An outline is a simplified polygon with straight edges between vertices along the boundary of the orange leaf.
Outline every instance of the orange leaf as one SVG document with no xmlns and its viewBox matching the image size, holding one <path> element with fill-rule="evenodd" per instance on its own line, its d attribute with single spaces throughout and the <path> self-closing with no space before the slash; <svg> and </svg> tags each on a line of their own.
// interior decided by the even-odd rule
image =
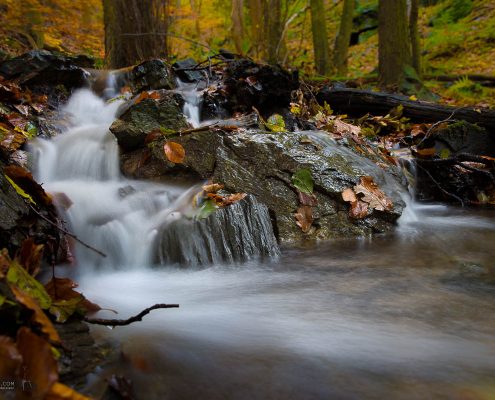
<svg viewBox="0 0 495 400">
<path fill-rule="evenodd" d="M 342 197 L 344 201 L 353 203 L 357 201 L 357 198 L 355 192 L 350 188 L 346 188 L 342 193 Z"/>
<path fill-rule="evenodd" d="M 365 195 L 360 199 L 369 205 L 369 208 L 374 209 L 381 211 L 390 210 L 393 208 L 393 204 L 391 200 L 379 189 L 377 184 L 374 182 L 372 177 L 368 176 L 362 176 L 361 179 L 360 184 L 356 185 L 354 188 L 355 193 Z"/>
<path fill-rule="evenodd" d="M 69 387 L 58 382 L 55 382 L 51 388 L 50 392 L 47 395 L 44 400 L 91 400 L 90 398 L 80 394 L 74 390 Z"/>
<path fill-rule="evenodd" d="M 33 311 L 33 317 L 34 322 L 40 326 L 42 332 L 48 337 L 51 342 L 60 343 L 60 338 L 52 323 L 47 316 L 39 306 L 35 300 L 15 286 L 11 285 L 10 287 L 16 298 L 19 302 L 27 308 Z"/>
<path fill-rule="evenodd" d="M 53 356 L 51 346 L 45 339 L 35 334 L 28 327 L 23 327 L 18 331 L 17 338 L 17 347 L 23 359 L 23 366 L 25 369 L 25 378 L 30 384 L 25 386 L 24 391 L 29 398 L 36 399 L 44 399 L 54 383 L 58 381 L 58 368 L 57 363 Z"/>
<path fill-rule="evenodd" d="M 295 214 L 296 222 L 296 224 L 301 228 L 302 232 L 306 233 L 309 232 L 313 222 L 312 207 L 310 206 L 300 206 Z"/>
<path fill-rule="evenodd" d="M 352 218 L 357 219 L 361 219 L 367 216 L 368 214 L 368 204 L 360 200 L 357 200 L 351 203 L 351 207 L 349 211 L 349 216 Z"/>
<path fill-rule="evenodd" d="M 59 278 L 53 277 L 45 286 L 45 288 L 50 297 L 55 301 L 62 300 L 71 300 L 77 298 L 82 299 L 78 305 L 82 308 L 87 312 L 94 311 L 98 311 L 102 308 L 96 304 L 91 302 L 84 297 L 85 296 L 73 289 L 78 286 L 75 282 L 68 278 Z"/>
<path fill-rule="evenodd" d="M 175 142 L 167 141 L 164 146 L 164 151 L 166 156 L 168 160 L 174 163 L 178 164 L 182 163 L 185 157 L 185 151 L 181 144 Z"/>
</svg>

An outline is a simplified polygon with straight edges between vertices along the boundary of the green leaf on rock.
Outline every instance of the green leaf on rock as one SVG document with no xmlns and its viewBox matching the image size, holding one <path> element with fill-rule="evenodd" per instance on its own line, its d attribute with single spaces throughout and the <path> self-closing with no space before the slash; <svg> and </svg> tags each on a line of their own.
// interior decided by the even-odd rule
<svg viewBox="0 0 495 400">
<path fill-rule="evenodd" d="M 215 212 L 218 207 L 217 206 L 214 200 L 210 199 L 208 199 L 203 202 L 197 212 L 196 217 L 198 219 L 204 219 L 206 218 Z"/>
<path fill-rule="evenodd" d="M 310 169 L 304 168 L 306 169 L 301 169 L 297 171 L 293 174 L 292 178 L 292 182 L 295 187 L 301 192 L 309 194 L 312 194 L 314 189 L 314 184 Z"/>
<path fill-rule="evenodd" d="M 272 114 L 265 123 L 266 126 L 270 131 L 275 132 L 283 132 L 286 130 L 284 118 L 279 114 Z"/>
</svg>

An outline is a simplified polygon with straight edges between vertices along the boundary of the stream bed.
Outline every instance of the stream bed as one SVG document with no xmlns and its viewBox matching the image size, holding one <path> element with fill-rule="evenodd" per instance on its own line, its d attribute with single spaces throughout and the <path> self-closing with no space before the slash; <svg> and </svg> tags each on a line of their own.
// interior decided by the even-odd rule
<svg viewBox="0 0 495 400">
<path fill-rule="evenodd" d="M 145 399 L 410 399 L 493 399 L 495 392 L 495 287 L 489 283 L 493 276 L 495 221 L 493 212 L 476 212 L 437 206 L 421 206 L 403 218 L 396 233 L 372 239 L 344 240 L 304 249 L 286 249 L 279 261 L 263 264 L 254 262 L 236 266 L 213 266 L 202 270 L 154 269 L 144 267 L 140 270 L 84 274 L 79 278 L 84 294 L 104 307 L 118 310 L 123 319 L 154 303 L 180 303 L 180 309 L 154 311 L 137 324 L 112 330 L 102 327 L 92 329 L 98 338 L 121 343 L 127 361 L 115 364 L 107 373 L 121 373 L 131 378 L 138 398 Z"/>
<path fill-rule="evenodd" d="M 434 205 L 417 205 L 410 201 L 395 232 L 373 238 L 337 240 L 316 245 L 283 249 L 279 259 L 184 269 L 173 266 L 153 267 L 152 246 L 159 224 L 171 217 L 195 186 L 133 181 L 120 176 L 117 143 L 108 131 L 119 103 L 108 105 L 87 90 L 76 93 L 65 108 L 73 117 L 74 128 L 50 141 L 38 139 L 31 144 L 37 178 L 50 193 L 64 192 L 73 203 L 64 215 L 70 228 L 83 240 L 107 252 L 106 260 L 84 247 L 76 247 L 77 267 L 59 269 L 58 274 L 69 274 L 77 280 L 85 296 L 105 308 L 117 310 L 123 320 L 156 303 L 180 303 L 179 309 L 156 310 L 138 323 L 114 329 L 93 326 L 94 337 L 122 348 L 122 356 L 104 370 L 96 371 L 89 384 L 89 390 L 98 391 L 98 383 L 112 374 L 123 374 L 133 381 L 136 399 L 151 400 L 176 399 L 230 400 L 259 399 L 491 399 L 495 398 L 495 211 L 471 210 Z M 97 317 L 117 318 L 111 311 L 101 311 Z"/>
</svg>

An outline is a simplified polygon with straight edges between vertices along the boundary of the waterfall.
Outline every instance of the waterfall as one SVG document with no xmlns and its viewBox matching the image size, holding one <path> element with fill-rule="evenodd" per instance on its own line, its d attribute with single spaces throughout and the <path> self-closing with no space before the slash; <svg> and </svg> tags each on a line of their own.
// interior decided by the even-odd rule
<svg viewBox="0 0 495 400">
<path fill-rule="evenodd" d="M 217 210 L 218 215 L 206 221 L 192 221 L 184 216 L 190 214 L 193 196 L 202 189 L 199 183 L 192 186 L 131 180 L 121 176 L 119 164 L 119 148 L 116 140 L 109 130 L 121 102 L 115 101 L 107 103 L 86 88 L 74 93 L 62 110 L 68 115 L 72 125 L 66 132 L 49 140 L 38 138 L 31 142 L 30 147 L 33 158 L 34 175 L 47 191 L 54 195 L 62 193 L 69 198 L 72 204 L 66 209 L 60 208 L 59 213 L 79 239 L 105 253 L 105 258 L 80 244 L 76 244 L 75 255 L 79 264 L 117 268 L 146 266 L 159 261 L 163 263 L 202 264 L 246 260 L 256 256 L 278 256 L 279 252 L 267 208 L 252 198 L 241 207 L 232 206 L 232 212 Z M 195 126 L 199 125 L 200 92 L 188 86 L 181 89 L 185 100 L 184 112 Z M 179 233 L 195 239 L 192 246 L 181 246 L 174 257 L 163 257 L 163 252 L 180 239 L 173 236 Z M 205 258 L 196 256 L 203 252 L 216 256 Z M 226 238 L 222 241 L 215 240 L 218 235 Z M 223 227 L 217 221 L 223 221 Z"/>
</svg>

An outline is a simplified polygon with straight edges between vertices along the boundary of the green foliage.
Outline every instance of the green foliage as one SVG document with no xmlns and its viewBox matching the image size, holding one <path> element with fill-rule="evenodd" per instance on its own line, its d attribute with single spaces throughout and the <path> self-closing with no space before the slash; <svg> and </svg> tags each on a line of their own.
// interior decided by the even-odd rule
<svg viewBox="0 0 495 400">
<path fill-rule="evenodd" d="M 312 194 L 314 189 L 314 184 L 310 169 L 304 168 L 306 169 L 301 169 L 297 171 L 293 174 L 292 179 L 293 184 L 299 191 L 303 193 Z"/>
<path fill-rule="evenodd" d="M 36 299 L 42 309 L 48 309 L 52 303 L 50 297 L 43 286 L 22 267 L 15 261 L 11 263 L 11 264 L 7 274 L 7 282 L 12 285 L 14 285 L 33 298 Z"/>
<path fill-rule="evenodd" d="M 473 0 L 451 0 L 445 4 L 445 5 L 435 17 L 433 17 L 432 22 L 435 25 L 442 25 L 451 23 L 455 23 L 469 15 L 473 9 Z"/>
<path fill-rule="evenodd" d="M 282 116 L 278 114 L 272 114 L 265 123 L 265 125 L 270 131 L 275 132 L 282 132 L 286 131 L 285 122 Z"/>
<path fill-rule="evenodd" d="M 208 217 L 216 211 L 218 207 L 217 206 L 214 200 L 210 199 L 208 199 L 203 202 L 195 215 L 196 219 L 204 219 Z"/>
<path fill-rule="evenodd" d="M 463 77 L 455 82 L 447 91 L 448 95 L 455 99 L 463 101 L 471 101 L 481 97 L 484 95 L 485 89 L 479 84 L 470 80 L 466 77 Z"/>
</svg>

